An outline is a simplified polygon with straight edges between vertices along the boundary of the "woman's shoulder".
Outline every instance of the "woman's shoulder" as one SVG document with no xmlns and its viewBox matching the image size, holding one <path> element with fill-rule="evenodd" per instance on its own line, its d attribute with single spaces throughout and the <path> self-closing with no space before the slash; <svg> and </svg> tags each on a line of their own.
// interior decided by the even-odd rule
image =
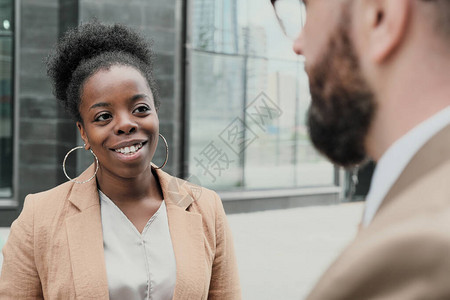
<svg viewBox="0 0 450 300">
<path fill-rule="evenodd" d="M 180 182 L 182 187 L 185 189 L 186 193 L 187 193 L 193 197 L 194 201 L 205 200 L 209 200 L 210 201 L 219 197 L 217 193 L 215 191 L 197 184 L 187 180 L 177 178 Z"/>
<path fill-rule="evenodd" d="M 179 206 L 185 206 L 185 208 L 190 206 L 205 209 L 210 209 L 215 210 L 217 206 L 221 202 L 220 198 L 216 192 L 210 189 L 203 187 L 188 180 L 181 179 L 161 171 L 158 173 L 163 193 L 176 201 Z"/>
</svg>

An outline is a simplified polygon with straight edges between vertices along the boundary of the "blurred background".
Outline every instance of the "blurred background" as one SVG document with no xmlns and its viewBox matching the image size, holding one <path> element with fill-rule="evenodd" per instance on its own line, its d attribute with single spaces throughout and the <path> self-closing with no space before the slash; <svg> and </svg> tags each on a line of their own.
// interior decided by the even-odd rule
<svg viewBox="0 0 450 300">
<path fill-rule="evenodd" d="M 268 0 L 19 0 L 0 0 L 0 228 L 0 250 L 6 240 L 10 224 L 20 213 L 25 195 L 51 188 L 67 180 L 62 172 L 62 162 L 68 150 L 82 144 L 75 124 L 54 99 L 43 61 L 60 36 L 69 28 L 94 19 L 108 23 L 121 23 L 135 28 L 152 41 L 156 57 L 154 73 L 158 82 L 161 105 L 159 113 L 160 131 L 168 141 L 170 154 L 168 163 L 164 170 L 171 174 L 215 190 L 220 194 L 234 233 L 246 299 L 276 299 L 273 293 L 260 293 L 256 286 L 268 286 L 275 276 L 283 283 L 271 292 L 286 296 L 278 299 L 297 299 L 291 295 L 301 295 L 300 287 L 306 290 L 338 251 L 353 235 L 360 217 L 362 204 L 337 204 L 364 200 L 374 165 L 370 163 L 359 170 L 342 170 L 331 164 L 314 150 L 308 139 L 305 118 L 310 99 L 307 76 L 304 70 L 304 57 L 293 54 L 291 41 L 283 35 Z M 93 160 L 89 154 L 81 150 L 72 154 L 66 163 L 71 177 L 79 175 Z M 154 162 L 158 165 L 164 160 L 164 147 L 159 144 Z M 267 241 L 270 229 L 283 233 L 279 240 Z M 273 270 L 286 270 L 278 274 Z M 293 284 L 298 288 L 288 289 Z"/>
</svg>

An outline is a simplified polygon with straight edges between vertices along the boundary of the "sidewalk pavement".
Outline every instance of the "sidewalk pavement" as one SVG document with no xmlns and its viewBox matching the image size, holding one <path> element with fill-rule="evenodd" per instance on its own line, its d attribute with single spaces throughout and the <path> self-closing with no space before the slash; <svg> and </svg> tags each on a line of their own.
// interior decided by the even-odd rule
<svg viewBox="0 0 450 300">
<path fill-rule="evenodd" d="M 244 300 L 271 300 L 275 299 L 292 300 L 303 299 L 312 288 L 319 277 L 347 244 L 356 234 L 358 224 L 362 216 L 363 206 L 361 202 L 327 206 L 308 207 L 243 214 L 228 215 L 228 218 L 235 242 L 235 246 Z"/>
<path fill-rule="evenodd" d="M 240 214 L 228 215 L 228 220 L 233 234 L 244 300 L 303 299 L 322 273 L 343 248 L 355 235 L 358 223 L 362 215 L 363 203 L 350 203 L 328 206 L 307 207 Z M 9 228 L 0 228 L 0 250 L 5 243 L 9 232 Z M 0 254 L 0 267 L 3 259 Z"/>
</svg>

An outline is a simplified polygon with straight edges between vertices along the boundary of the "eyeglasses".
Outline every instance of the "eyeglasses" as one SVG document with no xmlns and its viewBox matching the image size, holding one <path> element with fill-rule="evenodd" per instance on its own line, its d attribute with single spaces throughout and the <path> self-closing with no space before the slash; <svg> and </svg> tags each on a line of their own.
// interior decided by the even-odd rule
<svg viewBox="0 0 450 300">
<path fill-rule="evenodd" d="M 278 22 L 284 34 L 289 38 L 294 39 L 298 36 L 302 29 L 306 21 L 306 8 L 305 3 L 301 0 L 271 0 Z"/>
</svg>

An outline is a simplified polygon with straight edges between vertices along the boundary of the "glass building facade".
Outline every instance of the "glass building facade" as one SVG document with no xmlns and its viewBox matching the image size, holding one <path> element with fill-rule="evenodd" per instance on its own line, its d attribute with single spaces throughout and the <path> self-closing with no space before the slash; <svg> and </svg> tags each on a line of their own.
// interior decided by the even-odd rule
<svg viewBox="0 0 450 300">
<path fill-rule="evenodd" d="M 309 142 L 305 125 L 305 118 L 310 99 L 307 76 L 304 70 L 304 58 L 293 53 L 291 41 L 283 35 L 278 25 L 269 1 L 245 0 L 191 0 L 188 9 L 188 38 L 187 45 L 188 111 L 189 129 L 188 146 L 189 174 L 205 186 L 223 191 L 255 190 L 331 186 L 335 183 L 334 166 L 318 155 Z"/>
</svg>

